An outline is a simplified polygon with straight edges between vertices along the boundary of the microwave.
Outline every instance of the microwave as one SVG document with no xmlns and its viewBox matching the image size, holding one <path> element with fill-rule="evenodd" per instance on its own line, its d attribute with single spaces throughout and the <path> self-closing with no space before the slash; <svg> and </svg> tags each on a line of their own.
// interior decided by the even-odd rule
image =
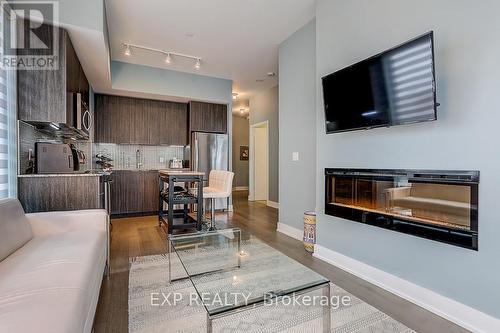
<svg viewBox="0 0 500 333">
<path fill-rule="evenodd" d="M 92 120 L 90 110 L 81 93 L 68 93 L 67 99 L 68 101 L 68 111 L 71 113 L 73 121 L 73 127 L 84 134 L 88 135 L 92 124 Z"/>
</svg>

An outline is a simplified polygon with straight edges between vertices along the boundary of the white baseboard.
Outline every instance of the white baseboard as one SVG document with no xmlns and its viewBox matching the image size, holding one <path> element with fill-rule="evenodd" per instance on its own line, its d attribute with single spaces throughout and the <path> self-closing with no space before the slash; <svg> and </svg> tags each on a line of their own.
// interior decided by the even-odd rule
<svg viewBox="0 0 500 333">
<path fill-rule="evenodd" d="M 232 205 L 228 205 L 227 211 L 229 212 L 233 212 L 234 210 L 234 206 Z"/>
<path fill-rule="evenodd" d="M 301 241 L 303 240 L 303 231 L 299 229 L 295 228 L 283 223 L 279 222 L 278 221 L 277 227 L 277 231 L 282 233 L 288 236 L 298 240 Z"/>
<path fill-rule="evenodd" d="M 279 204 L 278 202 L 274 202 L 269 200 L 267 200 L 267 206 L 277 209 L 279 209 Z"/>
<path fill-rule="evenodd" d="M 500 320 L 468 306 L 420 286 L 366 264 L 334 251 L 320 245 L 316 245 L 315 248 L 314 256 L 339 268 L 411 302 L 472 332 L 500 332 Z M 280 227 L 278 223 L 278 232 Z"/>
<path fill-rule="evenodd" d="M 233 190 L 234 191 L 248 191 L 249 189 L 249 187 L 247 186 L 236 186 L 238 187 L 234 187 Z"/>
</svg>

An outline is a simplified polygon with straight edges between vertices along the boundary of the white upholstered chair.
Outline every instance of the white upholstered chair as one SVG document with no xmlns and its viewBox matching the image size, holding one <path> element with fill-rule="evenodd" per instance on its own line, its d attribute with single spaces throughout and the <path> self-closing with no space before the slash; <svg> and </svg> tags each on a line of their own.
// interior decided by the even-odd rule
<svg viewBox="0 0 500 333">
<path fill-rule="evenodd" d="M 210 223 L 210 229 L 214 229 L 215 225 L 214 219 L 215 217 L 215 199 L 227 198 L 231 195 L 232 191 L 232 184 L 234 176 L 233 172 L 221 170 L 212 170 L 209 175 L 209 182 L 208 186 L 203 188 L 203 199 L 210 199 L 211 212 Z"/>
</svg>

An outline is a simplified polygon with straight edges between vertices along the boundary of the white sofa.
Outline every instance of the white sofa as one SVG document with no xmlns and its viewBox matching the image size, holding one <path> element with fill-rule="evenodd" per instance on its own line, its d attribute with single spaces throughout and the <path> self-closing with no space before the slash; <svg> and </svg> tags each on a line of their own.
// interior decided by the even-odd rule
<svg viewBox="0 0 500 333">
<path fill-rule="evenodd" d="M 64 333 L 91 332 L 99 294 L 107 259 L 107 229 L 108 217 L 105 210 L 95 210 L 25 214 L 17 199 L 2 199 L 0 203 L 0 332 L 21 333 Z"/>
</svg>

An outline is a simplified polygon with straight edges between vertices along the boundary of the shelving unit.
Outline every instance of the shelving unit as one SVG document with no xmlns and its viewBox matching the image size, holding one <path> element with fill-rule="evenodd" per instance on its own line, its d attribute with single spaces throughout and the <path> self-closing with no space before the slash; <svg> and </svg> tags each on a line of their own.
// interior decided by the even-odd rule
<svg viewBox="0 0 500 333">
<path fill-rule="evenodd" d="M 195 229 L 200 231 L 202 226 L 203 210 L 203 179 L 204 173 L 188 171 L 187 172 L 167 171 L 159 171 L 159 225 L 165 224 L 169 234 L 172 234 L 174 229 Z M 197 204 L 196 218 L 189 214 L 189 205 Z M 196 196 L 189 193 L 187 189 L 195 183 L 198 191 Z M 180 191 L 175 191 L 175 183 L 185 183 L 184 190 Z M 183 209 L 179 212 L 174 210 L 174 205 L 183 205 Z M 174 223 L 174 221 L 181 219 L 181 223 Z M 168 207 L 167 211 L 164 208 L 164 202 Z"/>
</svg>

